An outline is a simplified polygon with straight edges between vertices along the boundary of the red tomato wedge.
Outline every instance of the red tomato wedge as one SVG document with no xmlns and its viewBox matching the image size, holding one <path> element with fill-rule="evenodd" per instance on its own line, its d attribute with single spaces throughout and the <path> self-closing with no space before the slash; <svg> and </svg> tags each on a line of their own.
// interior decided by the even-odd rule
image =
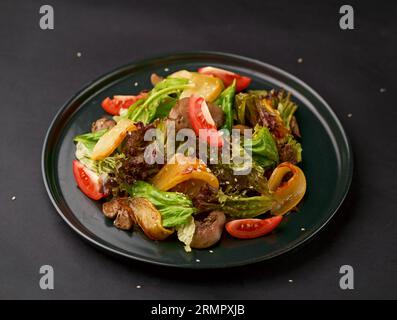
<svg viewBox="0 0 397 320">
<path fill-rule="evenodd" d="M 214 67 L 206 66 L 208 67 L 199 68 L 198 71 L 199 73 L 208 75 L 212 75 L 220 79 L 221 79 L 224 84 L 225 88 L 226 87 L 230 86 L 233 82 L 233 80 L 236 80 L 236 91 L 239 92 L 247 88 L 251 82 L 252 80 L 251 78 L 234 73 L 233 72 L 218 68 Z"/>
<path fill-rule="evenodd" d="M 105 196 L 101 191 L 101 186 L 99 177 L 93 172 L 87 168 L 80 162 L 77 160 L 73 160 L 73 173 L 77 184 L 81 191 L 85 194 L 90 198 L 94 200 L 99 200 Z"/>
<path fill-rule="evenodd" d="M 108 97 L 103 100 L 101 105 L 106 112 L 112 115 L 120 115 L 121 110 L 123 109 L 127 109 L 138 100 L 144 97 L 145 97 L 146 93 L 139 93 L 141 94 L 135 96 L 131 95 L 118 95 L 113 97 L 113 99 L 112 99 Z"/>
<path fill-rule="evenodd" d="M 282 220 L 282 216 L 275 216 L 270 218 L 264 219 L 244 219 L 234 220 L 227 223 L 225 227 L 228 233 L 234 237 L 242 239 L 250 239 L 260 237 L 269 233 L 275 229 L 279 225 Z"/>
<path fill-rule="evenodd" d="M 201 97 L 195 94 L 192 94 L 189 100 L 188 110 L 188 114 L 192 127 L 196 134 L 200 138 L 204 139 L 208 142 L 210 146 L 215 146 L 220 147 L 223 145 L 223 141 L 222 137 L 220 133 L 217 129 L 204 98 Z"/>
</svg>

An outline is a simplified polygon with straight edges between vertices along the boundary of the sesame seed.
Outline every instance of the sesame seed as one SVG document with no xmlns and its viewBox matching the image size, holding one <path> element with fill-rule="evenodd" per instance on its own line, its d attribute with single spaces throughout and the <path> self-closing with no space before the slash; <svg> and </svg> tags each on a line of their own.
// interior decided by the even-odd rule
<svg viewBox="0 0 397 320">
<path fill-rule="evenodd" d="M 300 63 L 302 63 L 303 62 L 303 58 L 298 58 L 297 62 Z"/>
<path fill-rule="evenodd" d="M 80 57 L 82 56 L 81 52 L 77 52 L 76 56 L 77 54 L 77 57 L 81 58 Z"/>
<path fill-rule="evenodd" d="M 16 198 L 16 196 L 12 196 L 11 199 L 13 202 Z"/>
<path fill-rule="evenodd" d="M 139 289 L 141 288 L 141 285 L 137 285 L 136 288 Z"/>
<path fill-rule="evenodd" d="M 201 261 L 198 259 L 196 259 L 196 262 L 199 263 Z"/>
<path fill-rule="evenodd" d="M 238 182 L 237 178 L 234 178 L 234 181 L 237 182 Z"/>
<path fill-rule="evenodd" d="M 288 279 L 289 283 L 293 283 L 293 280 L 291 278 L 289 281 Z"/>
<path fill-rule="evenodd" d="M 224 182 L 228 185 L 231 183 L 228 181 Z"/>
<path fill-rule="evenodd" d="M 134 85 L 136 87 L 139 85 L 138 82 L 135 82 Z"/>
<path fill-rule="evenodd" d="M 348 117 L 351 118 L 352 117 L 352 113 L 347 114 Z"/>
<path fill-rule="evenodd" d="M 213 250 L 209 250 L 209 254 L 210 252 L 211 254 L 215 252 Z"/>
<path fill-rule="evenodd" d="M 301 230 L 302 231 L 306 231 L 306 229 L 302 227 Z"/>
<path fill-rule="evenodd" d="M 164 68 L 164 71 L 167 72 L 169 71 L 169 68 Z"/>
<path fill-rule="evenodd" d="M 386 88 L 380 88 L 380 92 L 382 93 L 386 92 Z"/>
</svg>

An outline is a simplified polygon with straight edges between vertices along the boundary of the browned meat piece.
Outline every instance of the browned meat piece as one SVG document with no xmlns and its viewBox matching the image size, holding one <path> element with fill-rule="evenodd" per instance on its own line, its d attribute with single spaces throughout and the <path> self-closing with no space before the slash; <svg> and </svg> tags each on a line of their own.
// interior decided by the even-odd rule
<svg viewBox="0 0 397 320">
<path fill-rule="evenodd" d="M 201 188 L 198 194 L 193 197 L 192 198 L 193 206 L 199 210 L 199 212 L 208 212 L 212 210 L 219 205 L 218 192 L 218 190 L 214 188 L 207 184 L 204 184 Z"/>
<path fill-rule="evenodd" d="M 156 209 L 150 201 L 144 198 L 131 198 L 131 204 L 137 224 L 141 227 L 146 236 L 153 240 L 163 240 L 173 233 L 175 230 L 164 228 L 161 223 L 162 219 L 160 212 Z"/>
<path fill-rule="evenodd" d="M 117 215 L 119 207 L 119 206 L 118 202 L 112 201 L 107 202 L 103 203 L 102 210 L 104 215 L 109 218 L 112 219 L 114 219 Z"/>
<path fill-rule="evenodd" d="M 188 116 L 188 106 L 189 98 L 184 98 L 180 100 L 179 100 L 171 110 L 168 116 L 168 118 L 167 122 L 170 121 L 174 121 L 175 123 L 175 129 L 177 133 L 180 129 L 188 128 L 192 129 Z"/>
<path fill-rule="evenodd" d="M 134 215 L 130 207 L 130 199 L 126 197 L 122 197 L 124 198 L 115 198 L 109 201 L 104 203 L 102 206 L 102 210 L 104 215 L 109 218 L 112 219 L 116 218 L 119 213 L 123 211 L 127 211 L 132 219 L 134 218 Z"/>
<path fill-rule="evenodd" d="M 184 98 L 179 100 L 171 110 L 168 117 L 169 121 L 175 121 L 175 129 L 177 133 L 180 129 L 188 128 L 192 129 L 189 119 L 188 114 L 188 110 L 189 98 Z M 217 127 L 217 128 L 221 127 L 224 123 L 224 114 L 221 108 L 214 104 L 208 102 L 207 105 Z"/>
<path fill-rule="evenodd" d="M 154 73 L 152 74 L 151 75 L 150 80 L 153 86 L 154 86 L 163 80 L 164 78 L 160 76 L 155 73 Z"/>
<path fill-rule="evenodd" d="M 146 128 L 142 122 L 138 122 L 137 124 L 136 122 L 136 130 L 128 132 L 125 141 L 123 148 L 123 152 L 127 155 L 132 156 L 142 153 L 147 145 L 148 142 L 144 141 L 144 137 L 146 130 L 153 127 L 154 126 L 146 126 Z"/>
<path fill-rule="evenodd" d="M 103 203 L 102 210 L 105 216 L 111 219 L 117 218 L 116 217 L 118 212 L 122 207 L 127 205 L 128 207 L 128 198 L 115 198 L 111 200 L 111 201 Z"/>
<path fill-rule="evenodd" d="M 190 246 L 193 248 L 201 249 L 210 247 L 216 243 L 220 240 L 226 219 L 225 214 L 220 211 L 212 211 L 202 220 L 196 218 L 195 223 L 196 229 Z"/>
<path fill-rule="evenodd" d="M 212 117 L 215 123 L 217 128 L 219 128 L 223 126 L 225 121 L 225 116 L 223 111 L 219 106 L 214 104 L 210 102 L 207 102 L 208 107 Z"/>
<path fill-rule="evenodd" d="M 186 195 L 191 199 L 197 197 L 200 193 L 202 189 L 205 185 L 206 183 L 203 181 L 196 179 L 191 179 L 180 183 L 171 189 L 172 190 L 169 191 L 182 193 Z"/>
<path fill-rule="evenodd" d="M 117 228 L 124 230 L 129 230 L 131 229 L 133 225 L 133 221 L 131 218 L 132 211 L 130 207 L 124 206 L 119 210 L 116 218 L 113 223 Z"/>
<path fill-rule="evenodd" d="M 110 129 L 116 125 L 115 121 L 107 118 L 105 117 L 103 117 L 99 119 L 92 123 L 91 130 L 92 133 L 105 129 Z"/>
<path fill-rule="evenodd" d="M 103 193 L 107 195 L 114 195 L 118 194 L 119 190 L 119 185 L 115 177 L 109 175 L 103 182 L 103 187 L 102 185 L 103 191 Z"/>
</svg>

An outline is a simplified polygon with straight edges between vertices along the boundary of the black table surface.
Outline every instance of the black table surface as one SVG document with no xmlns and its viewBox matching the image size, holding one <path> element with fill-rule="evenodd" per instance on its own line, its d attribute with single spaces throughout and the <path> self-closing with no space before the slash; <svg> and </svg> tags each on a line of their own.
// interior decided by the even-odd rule
<svg viewBox="0 0 397 320">
<path fill-rule="evenodd" d="M 342 1 L 279 1 L 49 1 L 55 12 L 55 29 L 44 31 L 39 28 L 39 9 L 44 1 L 0 1 L 0 75 L 1 113 L 0 122 L 1 172 L 0 195 L 1 202 L 0 239 L 0 298 L 11 299 L 296 299 L 397 298 L 397 231 L 396 132 L 397 106 L 394 98 L 396 79 L 396 1 L 350 2 L 355 11 L 355 30 L 341 30 L 339 26 L 339 10 Z M 341 121 L 351 141 L 355 159 L 354 177 L 348 197 L 335 217 L 315 239 L 300 249 L 271 261 L 238 268 L 210 271 L 191 271 L 159 267 L 113 257 L 96 249 L 84 241 L 67 226 L 52 206 L 43 184 L 40 163 L 43 140 L 52 118 L 65 101 L 88 82 L 116 67 L 135 60 L 173 52 L 208 50 L 234 53 L 258 59 L 286 70 L 300 78 L 320 93 L 331 106 Z M 41 290 L 39 286 L 39 267 L 47 264 L 53 266 L 55 273 L 55 290 Z M 350 264 L 354 269 L 354 290 L 341 290 L 339 286 L 339 267 Z"/>
</svg>

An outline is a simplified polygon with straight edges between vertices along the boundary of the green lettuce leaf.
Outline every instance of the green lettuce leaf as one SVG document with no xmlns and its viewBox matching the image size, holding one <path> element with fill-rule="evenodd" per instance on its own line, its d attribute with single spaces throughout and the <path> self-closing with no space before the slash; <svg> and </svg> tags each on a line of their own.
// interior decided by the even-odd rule
<svg viewBox="0 0 397 320">
<path fill-rule="evenodd" d="M 251 164 L 251 169 L 248 173 L 240 175 L 236 175 L 236 165 L 232 163 L 228 164 L 224 164 L 220 163 L 218 164 L 210 165 L 210 168 L 213 173 L 218 179 L 224 193 L 228 195 L 238 194 L 239 195 L 244 195 L 249 192 L 255 191 L 261 194 L 268 191 L 268 187 L 267 180 L 264 175 L 264 169 L 254 161 Z"/>
<path fill-rule="evenodd" d="M 220 204 L 220 210 L 221 210 L 231 217 L 236 218 L 252 218 L 262 214 L 270 210 L 274 203 L 274 199 L 270 194 L 266 194 L 259 196 L 246 197 L 244 196 L 230 196 L 220 192 L 218 196 Z"/>
<path fill-rule="evenodd" d="M 235 96 L 235 101 L 234 105 L 235 113 L 235 118 L 237 122 L 244 125 L 246 124 L 254 126 L 260 119 L 258 112 L 258 108 L 261 108 L 261 100 L 267 95 L 267 91 L 261 90 L 252 90 L 247 93 L 241 92 Z"/>
<path fill-rule="evenodd" d="M 220 210 L 230 217 L 237 219 L 252 218 L 260 215 L 269 211 L 272 207 L 275 201 L 272 195 L 268 193 L 264 193 L 263 195 L 255 196 L 233 195 L 228 195 L 223 192 L 220 189 L 217 194 L 217 202 L 212 201 L 212 198 L 209 202 L 200 201 L 200 210 L 205 211 Z"/>
<path fill-rule="evenodd" d="M 249 97 L 249 95 L 245 93 L 240 93 L 235 96 L 235 115 L 234 117 L 237 122 L 238 120 L 238 123 L 245 125 L 246 121 L 245 120 L 245 116 L 247 104 L 247 101 Z"/>
<path fill-rule="evenodd" d="M 196 211 L 192 204 L 192 201 L 183 194 L 175 192 L 167 192 L 159 190 L 152 185 L 143 181 L 139 181 L 127 188 L 129 194 L 133 197 L 140 197 L 145 198 L 151 202 L 159 211 L 161 213 L 164 227 L 175 227 L 187 223 L 189 219 Z"/>
<path fill-rule="evenodd" d="M 273 137 L 268 128 L 257 125 L 254 129 L 254 132 L 251 139 L 247 139 L 245 142 L 245 149 L 251 151 L 253 159 L 261 166 L 265 168 L 274 166 L 278 164 L 279 160 L 278 151 L 276 143 Z"/>
<path fill-rule="evenodd" d="M 80 141 L 76 144 L 76 150 L 75 155 L 78 160 L 85 166 L 91 170 L 99 175 L 114 173 L 116 173 L 122 164 L 122 160 L 125 159 L 125 155 L 121 153 L 122 154 L 116 154 L 112 156 L 107 157 L 102 160 L 92 160 L 90 156 L 92 151 L 87 148 L 85 144 Z"/>
<path fill-rule="evenodd" d="M 289 130 L 291 129 L 290 126 L 292 118 L 298 107 L 295 103 L 291 101 L 291 97 L 290 93 L 286 94 L 282 90 L 278 95 L 278 100 L 276 100 L 277 105 L 277 109 L 280 115 L 283 120 L 285 127 Z"/>
<path fill-rule="evenodd" d="M 235 96 L 236 88 L 236 80 L 234 80 L 232 84 L 224 90 L 216 100 L 215 103 L 216 104 L 221 107 L 225 115 L 225 122 L 222 128 L 227 129 L 228 129 L 230 133 L 233 125 L 233 108 Z"/>
<path fill-rule="evenodd" d="M 142 122 L 146 124 L 153 122 L 157 118 L 167 116 L 169 112 L 178 99 L 178 97 L 183 90 L 188 86 L 188 79 L 166 78 L 155 86 L 149 93 L 145 99 L 141 99 L 134 103 L 122 117 L 126 117 L 135 122 Z"/>
<path fill-rule="evenodd" d="M 108 129 L 104 129 L 93 133 L 88 133 L 75 136 L 74 141 L 76 142 L 80 142 L 91 152 L 100 138 L 108 131 Z"/>
</svg>

